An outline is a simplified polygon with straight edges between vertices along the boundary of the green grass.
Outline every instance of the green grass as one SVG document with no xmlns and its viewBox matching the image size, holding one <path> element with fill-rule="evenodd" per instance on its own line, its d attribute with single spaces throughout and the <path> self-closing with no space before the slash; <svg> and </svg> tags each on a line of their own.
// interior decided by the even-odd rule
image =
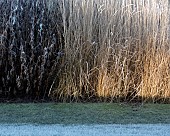
<svg viewBox="0 0 170 136">
<path fill-rule="evenodd" d="M 153 123 L 151 124 L 160 123 L 164 123 L 169 124 L 170 122 L 170 104 L 146 104 L 142 106 L 139 105 L 137 106 L 127 104 L 107 103 L 88 103 L 84 104 L 80 103 L 74 103 L 70 104 L 66 103 L 62 104 L 50 103 L 43 103 L 33 104 L 35 103 L 27 104 L 2 104 L 1 102 L 0 107 L 0 123 L 27 123 L 50 124 L 66 124 L 64 125 L 71 124 L 110 124 L 115 123 L 113 124 L 143 123 Z"/>
</svg>

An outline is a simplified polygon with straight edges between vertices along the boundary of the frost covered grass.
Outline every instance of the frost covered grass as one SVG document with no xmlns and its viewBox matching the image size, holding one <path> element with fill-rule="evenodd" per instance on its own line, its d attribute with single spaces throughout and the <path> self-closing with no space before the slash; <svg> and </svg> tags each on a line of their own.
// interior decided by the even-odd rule
<svg viewBox="0 0 170 136">
<path fill-rule="evenodd" d="M 0 53 L 0 67 L 2 72 L 0 74 L 0 93 L 3 98 L 12 98 L 16 97 L 32 99 L 45 99 L 48 97 L 60 102 L 83 101 L 134 101 L 170 102 L 170 73 L 169 14 L 169 0 L 117 0 L 30 0 L 26 1 L 22 0 L 5 0 L 0 2 Z"/>
<path fill-rule="evenodd" d="M 112 124 L 106 125 L 108 124 L 102 125 L 60 125 L 56 124 L 52 125 L 44 125 L 20 124 L 0 124 L 0 135 L 6 136 L 13 135 L 11 136 L 26 135 L 47 136 L 59 135 L 66 136 L 70 135 L 79 136 L 79 135 L 84 136 L 110 136 L 120 136 L 125 136 L 129 135 L 129 136 L 133 135 L 144 136 L 142 135 L 149 136 L 158 136 L 162 135 L 165 136 L 169 136 L 169 131 L 170 125 L 166 124 L 130 124 L 126 125 Z"/>
<path fill-rule="evenodd" d="M 41 103 L 35 104 L 37 103 L 17 104 L 4 104 L 0 103 L 0 124 L 8 124 L 6 123 L 15 124 L 19 124 L 23 123 L 30 124 L 60 124 L 67 125 L 72 124 L 76 125 L 87 124 L 87 125 L 92 124 L 170 124 L 170 104 L 148 104 L 140 105 L 117 103 L 84 103 L 86 104 L 78 103 L 74 103 L 70 104 L 66 103 Z"/>
</svg>

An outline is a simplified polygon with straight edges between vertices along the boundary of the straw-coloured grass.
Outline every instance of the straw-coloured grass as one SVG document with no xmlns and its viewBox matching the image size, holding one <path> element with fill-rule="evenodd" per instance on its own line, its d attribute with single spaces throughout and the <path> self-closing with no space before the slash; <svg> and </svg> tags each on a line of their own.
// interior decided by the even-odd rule
<svg viewBox="0 0 170 136">
<path fill-rule="evenodd" d="M 169 28 L 169 17 L 168 0 L 152 0 L 148 1 L 144 0 L 139 1 L 137 0 L 129 0 L 131 1 L 123 0 L 119 1 L 107 0 L 64 0 L 59 3 L 62 14 L 64 29 L 64 40 L 65 44 L 64 49 L 65 54 L 63 59 L 65 64 L 59 76 L 59 80 L 53 93 L 56 98 L 63 101 L 81 100 L 85 100 L 101 98 L 100 100 L 134 100 L 138 99 L 156 101 L 160 99 L 163 100 L 170 98 L 170 72 L 169 61 L 170 61 L 168 32 Z"/>
<path fill-rule="evenodd" d="M 35 96 L 31 98 L 41 99 L 49 96 L 58 101 L 87 101 L 91 100 L 98 101 L 130 101 L 137 100 L 158 102 L 156 101 L 170 101 L 170 73 L 169 28 L 169 0 L 56 0 L 31 0 L 27 2 L 21 0 L 7 1 L 0 1 L 1 10 L 0 19 L 1 49 L 0 62 L 2 71 L 0 75 L 0 84 L 1 82 L 0 92 L 5 97 L 14 96 Z"/>
</svg>

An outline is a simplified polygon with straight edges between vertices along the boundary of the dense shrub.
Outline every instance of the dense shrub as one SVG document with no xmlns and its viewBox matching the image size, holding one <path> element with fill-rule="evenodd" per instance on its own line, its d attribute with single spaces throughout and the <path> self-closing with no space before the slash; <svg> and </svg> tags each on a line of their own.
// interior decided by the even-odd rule
<svg viewBox="0 0 170 136">
<path fill-rule="evenodd" d="M 19 98 L 40 99 L 47 98 L 49 90 L 54 80 L 57 73 L 57 67 L 59 64 L 59 57 L 61 56 L 62 48 L 62 27 L 60 14 L 57 10 L 57 4 L 55 11 L 49 9 L 48 3 L 44 0 L 27 0 L 29 1 L 21 0 L 2 0 L 0 3 L 0 67 L 1 72 L 0 75 L 0 94 L 1 98 Z"/>
</svg>

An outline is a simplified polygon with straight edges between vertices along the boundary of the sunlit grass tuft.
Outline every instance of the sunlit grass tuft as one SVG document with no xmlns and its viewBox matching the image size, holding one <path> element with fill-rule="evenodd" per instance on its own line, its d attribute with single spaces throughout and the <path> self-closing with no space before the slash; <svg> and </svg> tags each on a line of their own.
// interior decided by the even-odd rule
<svg viewBox="0 0 170 136">
<path fill-rule="evenodd" d="M 96 98 L 108 99 L 112 101 L 119 100 L 128 100 L 142 99 L 143 101 L 152 100 L 153 102 L 170 98 L 170 71 L 169 62 L 170 58 L 168 33 L 169 27 L 169 16 L 168 1 L 152 0 L 148 1 L 144 0 L 129 0 L 131 1 L 123 0 L 119 1 L 107 0 L 64 0 L 59 1 L 64 28 L 64 44 L 65 42 L 64 50 L 65 54 L 63 59 L 64 65 L 59 76 L 59 82 L 56 83 L 56 87 L 53 93 L 54 97 L 62 101 L 72 101 L 87 100 Z"/>
</svg>

